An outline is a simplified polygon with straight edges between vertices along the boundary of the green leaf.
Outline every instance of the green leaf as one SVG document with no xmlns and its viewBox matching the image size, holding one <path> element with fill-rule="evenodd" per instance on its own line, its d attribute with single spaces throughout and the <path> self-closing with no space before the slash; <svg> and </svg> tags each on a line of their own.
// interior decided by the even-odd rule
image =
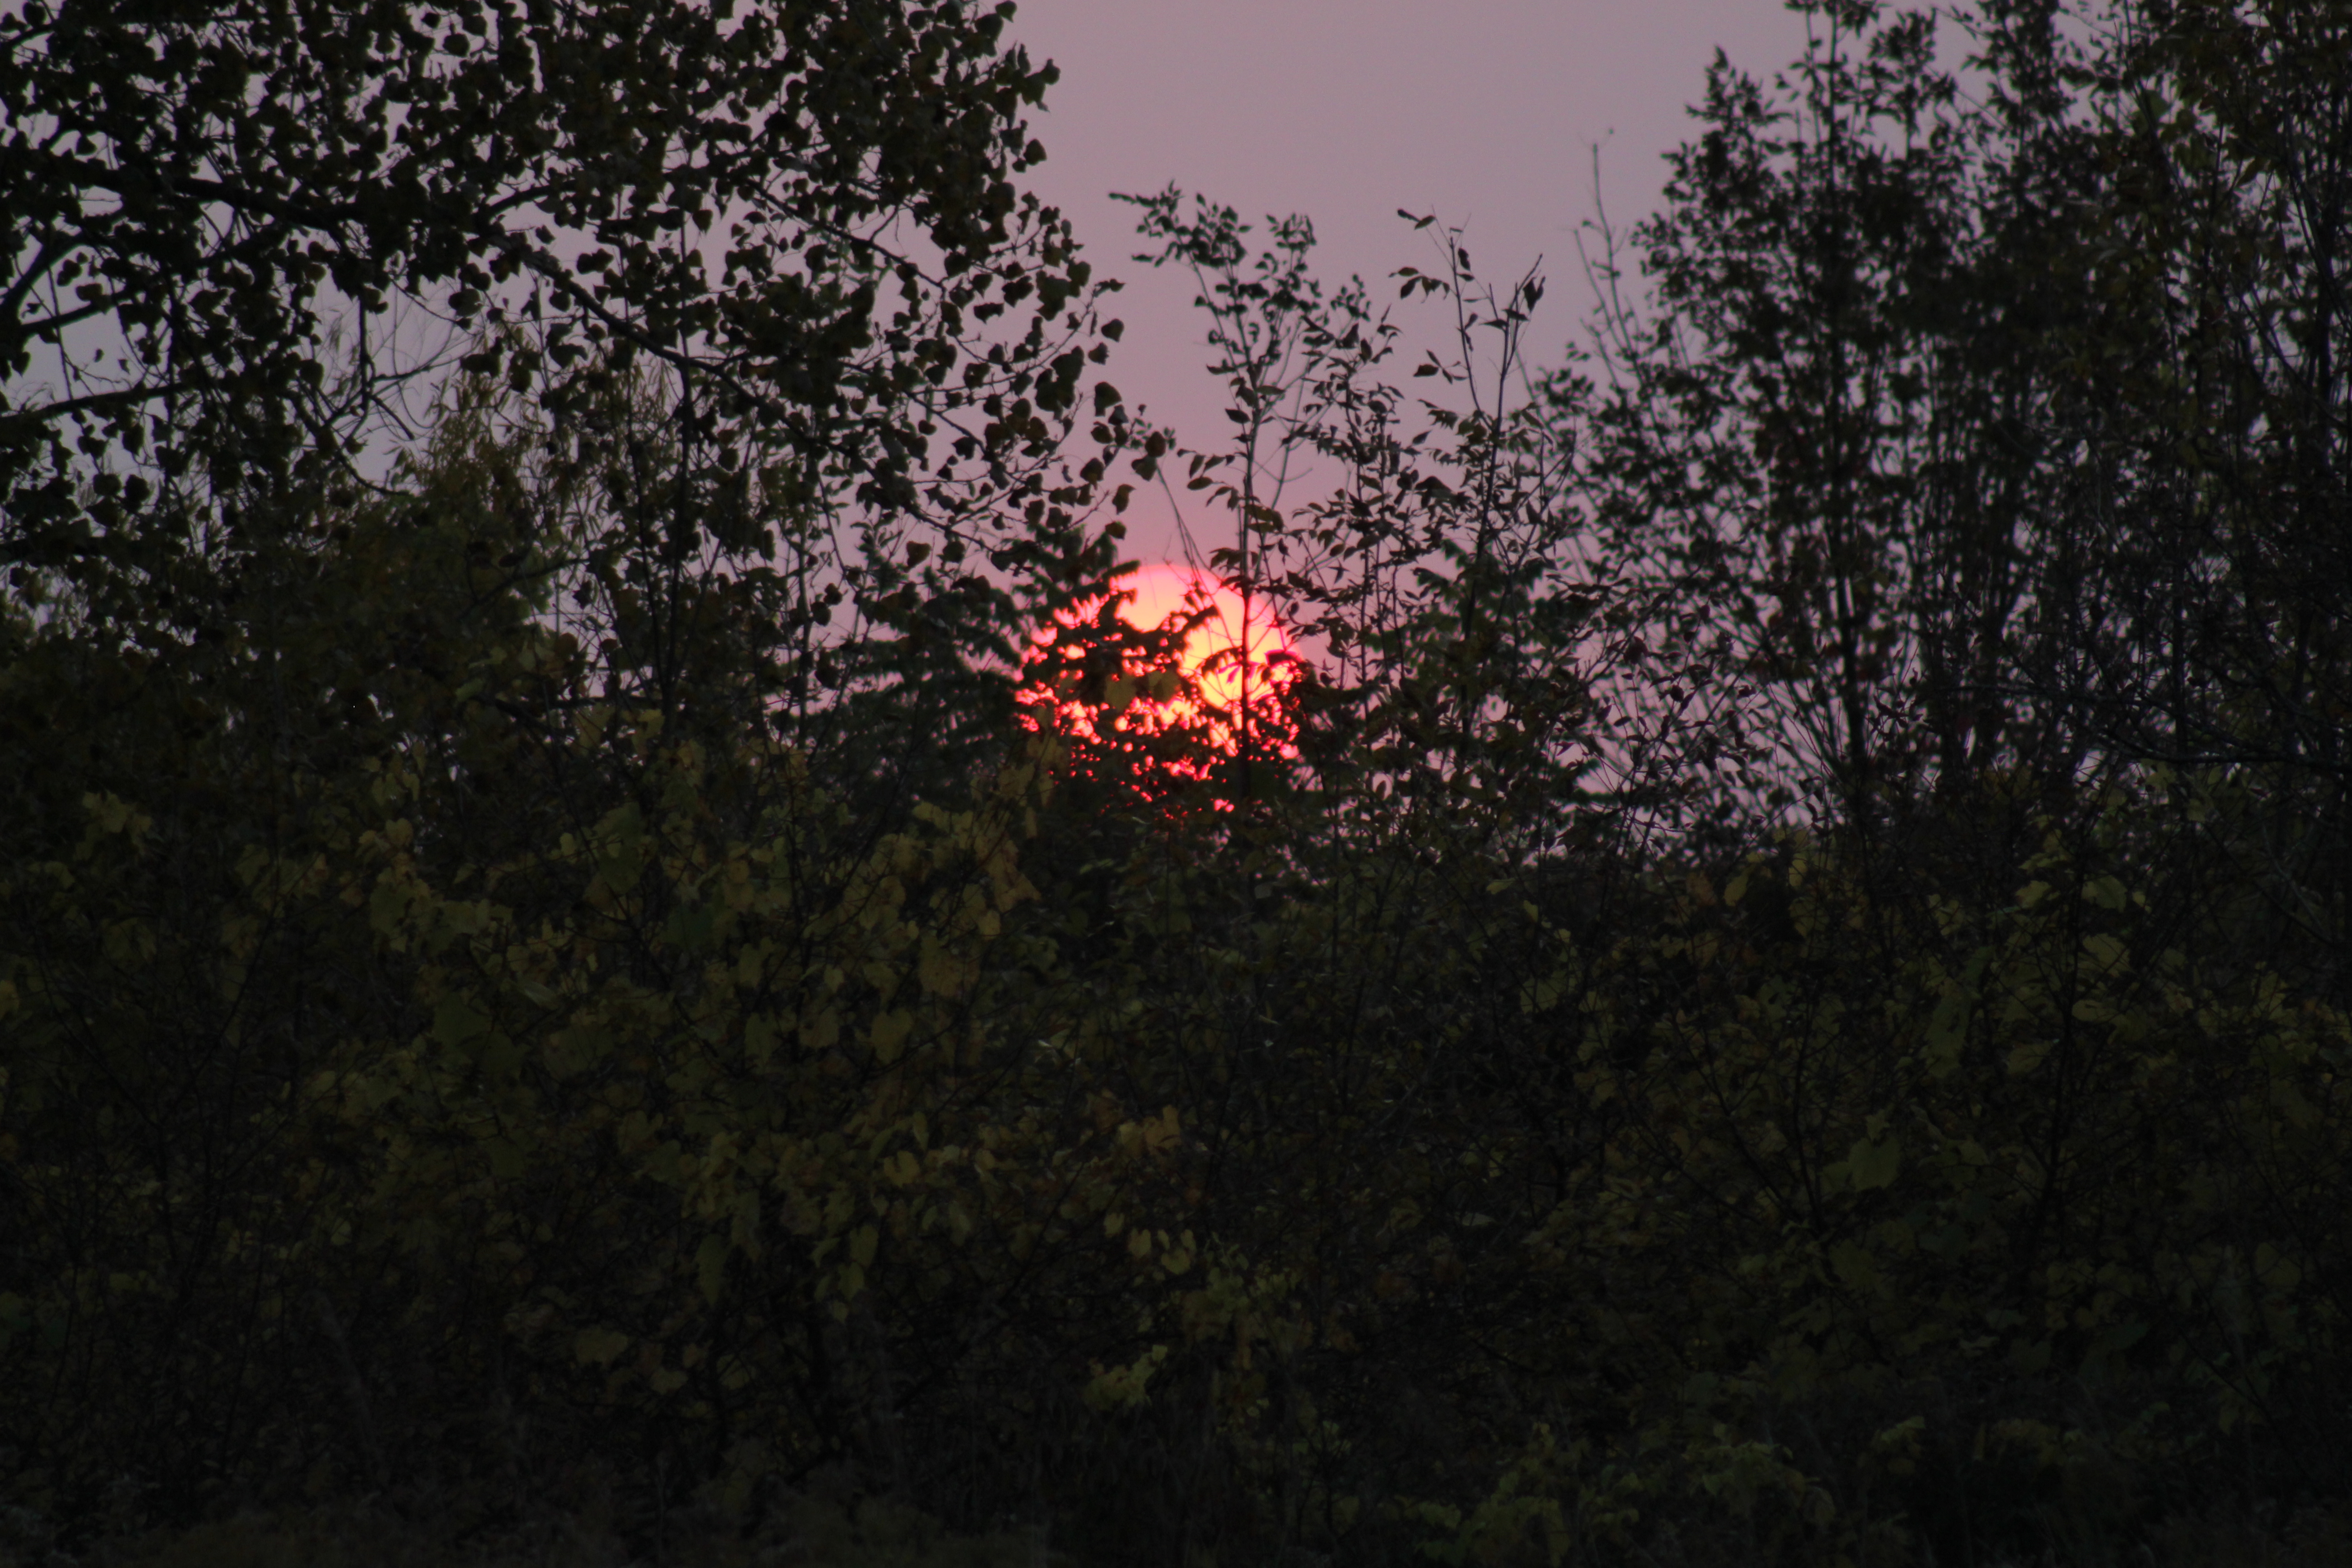
<svg viewBox="0 0 2352 1568">
<path fill-rule="evenodd" d="M 1930 1078 L 1939 1082 L 1948 1079 L 1958 1069 L 1966 1042 L 1973 1001 L 1968 991 L 1955 986 L 1939 1000 L 1927 1029 L 1924 1060 Z"/>
<path fill-rule="evenodd" d="M 1852 1187 L 1857 1192 L 1884 1188 L 1894 1184 L 1900 1167 L 1901 1149 L 1898 1139 L 1889 1134 L 1874 1138 L 1866 1138 L 1854 1144 L 1846 1163 Z"/>
<path fill-rule="evenodd" d="M 451 1048 L 462 1047 L 482 1036 L 489 1029 L 490 1018 L 462 994 L 453 993 L 442 997 L 436 1005 L 432 1035 L 437 1043 Z"/>
<path fill-rule="evenodd" d="M 706 1236 L 698 1247 L 696 1257 L 698 1288 L 707 1304 L 716 1306 L 723 1289 L 726 1266 L 730 1251 L 728 1242 L 722 1236 Z"/>
</svg>

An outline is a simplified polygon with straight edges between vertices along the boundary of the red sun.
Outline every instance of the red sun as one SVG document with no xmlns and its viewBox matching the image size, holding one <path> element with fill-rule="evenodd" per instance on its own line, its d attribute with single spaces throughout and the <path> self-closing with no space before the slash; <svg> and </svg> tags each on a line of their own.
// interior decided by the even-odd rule
<svg viewBox="0 0 2352 1568">
<path fill-rule="evenodd" d="M 1139 647 L 1118 647 L 1115 665 L 1087 655 L 1085 632 L 1100 626 L 1104 601 L 1089 600 L 1061 613 L 1038 632 L 1026 668 L 1025 695 L 1036 710 L 1051 712 L 1056 728 L 1074 741 L 1099 747 L 1180 738 L 1214 757 L 1240 755 L 1245 739 L 1259 755 L 1292 755 L 1286 699 L 1299 671 L 1290 638 L 1263 597 L 1248 601 L 1211 575 L 1174 564 L 1155 564 L 1113 580 L 1118 619 L 1134 632 L 1183 634 L 1173 666 L 1154 664 Z M 1203 778 L 1209 767 L 1196 755 L 1169 755 L 1164 766 L 1179 778 Z M 1098 689 L 1098 700 L 1075 693 Z"/>
</svg>

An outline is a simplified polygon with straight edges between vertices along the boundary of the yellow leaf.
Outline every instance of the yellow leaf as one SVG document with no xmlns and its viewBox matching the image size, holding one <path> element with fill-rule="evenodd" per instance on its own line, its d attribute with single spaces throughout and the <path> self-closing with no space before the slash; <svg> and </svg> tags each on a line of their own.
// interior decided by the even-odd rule
<svg viewBox="0 0 2352 1568">
<path fill-rule="evenodd" d="M 1082 1395 L 1089 1406 L 1099 1411 L 1149 1404 L 1147 1385 L 1155 1371 L 1166 1361 L 1170 1350 L 1166 1344 L 1158 1344 L 1130 1364 L 1106 1370 L 1098 1368 Z"/>
<path fill-rule="evenodd" d="M 901 1008 L 879 1014 L 870 1028 L 869 1042 L 877 1060 L 886 1065 L 895 1062 L 901 1053 L 906 1040 L 913 1027 L 913 1016 Z"/>
<path fill-rule="evenodd" d="M 1146 1120 L 1141 1128 L 1145 1147 L 1152 1152 L 1162 1152 L 1181 1142 L 1181 1123 L 1178 1109 L 1173 1105 L 1167 1105 L 1159 1118 Z"/>
<path fill-rule="evenodd" d="M 2113 876 L 2103 876 L 2084 886 L 2083 894 L 2085 900 L 2110 910 L 2121 910 L 2128 900 L 2127 889 L 2118 879 Z"/>
<path fill-rule="evenodd" d="M 2102 969 L 2112 971 L 2125 967 L 2127 962 L 2127 949 L 2118 938 L 2109 933 L 2097 933 L 2084 939 L 2083 944 L 2086 952 Z"/>
<path fill-rule="evenodd" d="M 961 995 L 975 977 L 974 967 L 969 962 L 941 946 L 935 939 L 926 936 L 924 950 L 917 966 L 919 980 L 927 994 L 951 998 Z"/>
<path fill-rule="evenodd" d="M 594 1327 L 582 1330 L 575 1338 L 575 1352 L 582 1364 L 608 1365 L 625 1351 L 631 1342 L 628 1335 L 609 1328 Z"/>
<path fill-rule="evenodd" d="M 100 830 L 108 834 L 120 833 L 132 814 L 132 809 L 128 804 L 110 795 L 86 793 L 81 800 L 85 809 L 92 817 Z"/>
</svg>

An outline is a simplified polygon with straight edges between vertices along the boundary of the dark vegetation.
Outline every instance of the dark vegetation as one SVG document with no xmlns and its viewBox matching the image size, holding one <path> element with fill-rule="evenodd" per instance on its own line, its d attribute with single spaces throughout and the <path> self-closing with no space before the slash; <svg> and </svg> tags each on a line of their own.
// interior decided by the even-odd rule
<svg viewBox="0 0 2352 1568">
<path fill-rule="evenodd" d="M 1806 58 L 1769 80 L 1717 63 L 1663 216 L 1588 254 L 1601 311 L 1564 369 L 1530 382 L 1520 340 L 1541 282 L 1487 288 L 1452 234 L 1390 283 L 1457 314 L 1462 353 L 1408 367 L 1367 290 L 1318 285 L 1301 221 L 1264 236 L 1174 192 L 1138 201 L 1153 258 L 1196 273 L 1233 400 L 1234 446 L 1193 454 L 1128 411 L 1102 372 L 1118 329 L 1065 225 L 1016 188 L 1049 81 L 970 4 L 24 0 L 0 20 L 0 1557 L 230 1563 L 464 1562 L 2321 1563 L 2352 1554 L 2350 836 L 2352 7 L 2310 0 L 1992 0 L 1937 19 L 1817 0 Z M 1071 738 L 1015 700 L 1032 627 L 1103 588 L 1142 483 L 1184 486 L 1231 533 L 1210 564 L 1307 633 L 1310 667 L 1224 757 L 1178 728 Z M 1175 680 L 1169 645 L 1104 616 L 1053 650 L 1066 693 L 1112 709 Z"/>
</svg>

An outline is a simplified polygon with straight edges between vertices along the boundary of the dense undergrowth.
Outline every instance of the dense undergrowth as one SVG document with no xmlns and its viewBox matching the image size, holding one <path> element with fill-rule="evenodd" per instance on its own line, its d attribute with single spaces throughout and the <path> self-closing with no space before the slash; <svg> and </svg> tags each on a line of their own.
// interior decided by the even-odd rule
<svg viewBox="0 0 2352 1568">
<path fill-rule="evenodd" d="M 550 737 L 510 717 L 562 650 L 518 618 L 447 712 L 457 770 L 406 748 L 268 790 L 274 757 L 232 726 L 205 726 L 154 788 L 52 764 L 45 819 L 79 828 L 13 880 L 8 1106 L 19 1280 L 6 1300 L 20 1507 L 71 1521 L 125 1486 L 159 1515 L 359 1490 L 521 1527 L 593 1458 L 646 1509 L 703 1502 L 755 1520 L 826 1466 L 971 1528 L 1006 1518 L 1084 1560 L 1566 1556 L 1977 1561 L 2123 1550 L 2197 1504 L 2235 1528 L 2335 1504 L 2343 1445 L 2347 1020 L 2323 980 L 2295 964 L 2233 842 L 2244 804 L 2216 780 L 2161 776 L 2065 804 L 2002 784 L 1874 842 L 1791 832 L 1717 863 L 1630 866 L 1601 851 L 1524 859 L 1294 836 L 1285 813 L 1063 816 L 1042 753 L 880 836 L 831 802 L 791 749 L 716 750 L 592 703 Z M 152 735 L 187 689 L 122 667 L 106 721 Z M 617 804 L 520 832 L 515 812 L 579 808 L 545 780 L 625 784 Z M 23 703 L 60 638 L 20 644 L 9 694 Z"/>
</svg>

